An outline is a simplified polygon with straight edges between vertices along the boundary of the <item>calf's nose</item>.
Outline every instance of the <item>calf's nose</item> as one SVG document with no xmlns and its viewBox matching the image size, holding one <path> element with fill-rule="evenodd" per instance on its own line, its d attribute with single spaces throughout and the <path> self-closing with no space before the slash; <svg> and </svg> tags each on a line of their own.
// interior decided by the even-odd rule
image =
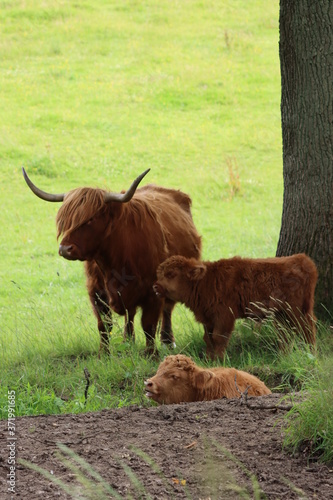
<svg viewBox="0 0 333 500">
<path fill-rule="evenodd" d="M 144 384 L 146 388 L 151 388 L 153 384 L 152 383 L 150 380 L 146 380 L 145 382 L 144 380 Z"/>
<path fill-rule="evenodd" d="M 153 289 L 156 295 L 162 297 L 164 296 L 164 290 L 162 286 L 157 282 L 156 281 L 153 285 Z"/>
</svg>

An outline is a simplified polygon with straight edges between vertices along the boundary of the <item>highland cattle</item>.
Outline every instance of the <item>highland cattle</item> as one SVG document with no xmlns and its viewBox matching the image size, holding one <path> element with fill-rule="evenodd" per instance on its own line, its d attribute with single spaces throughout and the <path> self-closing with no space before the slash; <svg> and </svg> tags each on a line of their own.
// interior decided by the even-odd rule
<svg viewBox="0 0 333 500">
<path fill-rule="evenodd" d="M 178 254 L 188 257 L 199 258 L 201 249 L 201 239 L 194 225 L 191 213 L 191 198 L 181 191 L 152 185 L 147 185 L 138 189 L 138 185 L 149 170 L 140 175 L 125 192 L 117 193 L 86 187 L 78 188 L 63 194 L 51 194 L 43 191 L 33 184 L 23 169 L 25 181 L 36 196 L 48 202 L 62 202 L 56 218 L 58 237 L 62 237 L 59 247 L 59 254 L 66 259 L 85 261 L 85 268 L 87 279 L 87 287 L 92 307 L 97 318 L 101 341 L 101 349 L 107 348 L 112 324 L 112 311 L 125 317 L 125 334 L 134 337 L 133 329 L 134 317 L 138 307 L 142 309 L 141 324 L 146 337 L 146 352 L 151 355 L 155 349 L 155 334 L 160 317 L 162 316 L 161 338 L 163 343 L 170 344 L 174 342 L 171 321 L 171 316 L 174 305 L 172 300 L 157 297 L 153 290 L 158 265 L 172 255 Z"/>
<path fill-rule="evenodd" d="M 157 268 L 157 282 L 153 285 L 157 295 L 173 301 L 183 303 L 192 310 L 197 320 L 204 325 L 204 338 L 207 348 L 207 354 L 210 358 L 223 357 L 237 318 L 252 318 L 261 319 L 272 315 L 280 328 L 280 340 L 283 346 L 291 338 L 287 332 L 295 330 L 309 345 L 314 346 L 316 339 L 316 331 L 314 311 L 314 295 L 317 279 L 317 270 L 313 261 L 303 253 L 290 256 L 261 259 L 249 259 L 238 257 L 211 262 L 178 256 L 171 256 Z"/>
<path fill-rule="evenodd" d="M 145 382 L 146 397 L 151 399 L 160 404 L 173 404 L 185 402 L 208 401 L 223 398 L 239 398 L 241 394 L 246 392 L 248 396 L 260 396 L 272 393 L 261 380 L 254 376 L 246 372 L 232 368 L 217 367 L 208 369 L 197 366 L 189 357 L 182 355 L 169 355 L 159 366 L 156 375 Z"/>
</svg>

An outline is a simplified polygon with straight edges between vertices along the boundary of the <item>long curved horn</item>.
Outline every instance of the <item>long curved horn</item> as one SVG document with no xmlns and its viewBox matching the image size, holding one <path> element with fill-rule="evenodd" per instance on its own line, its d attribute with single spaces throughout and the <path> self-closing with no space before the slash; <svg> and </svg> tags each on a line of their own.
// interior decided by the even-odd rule
<svg viewBox="0 0 333 500">
<path fill-rule="evenodd" d="M 150 170 L 150 169 L 145 170 L 141 175 L 136 178 L 128 190 L 124 193 L 115 193 L 109 192 L 105 194 L 104 199 L 105 202 L 108 203 L 113 201 L 123 203 L 130 201 L 134 194 L 139 184 L 143 178 Z"/>
<path fill-rule="evenodd" d="M 29 178 L 24 168 L 22 166 L 22 170 L 24 178 L 27 184 L 34 194 L 43 200 L 51 202 L 62 202 L 64 199 L 65 194 L 51 194 L 43 191 L 34 185 L 30 179 Z"/>
</svg>

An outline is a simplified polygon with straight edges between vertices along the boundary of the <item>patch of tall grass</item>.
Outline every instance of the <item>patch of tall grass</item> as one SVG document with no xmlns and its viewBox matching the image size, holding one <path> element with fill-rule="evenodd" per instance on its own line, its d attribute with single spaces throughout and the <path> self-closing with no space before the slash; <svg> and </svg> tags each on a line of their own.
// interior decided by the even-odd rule
<svg viewBox="0 0 333 500">
<path fill-rule="evenodd" d="M 123 340 L 123 322 L 116 323 L 110 339 L 110 355 L 104 354 L 98 359 L 99 337 L 94 320 L 88 328 L 81 327 L 76 330 L 77 323 L 73 321 L 72 334 L 67 337 L 56 332 L 58 326 L 54 325 L 55 331 L 49 331 L 50 326 L 44 336 L 40 337 L 38 333 L 41 329 L 40 321 L 44 325 L 45 318 L 35 318 L 34 327 L 25 332 L 23 326 L 13 347 L 14 354 L 5 350 L 2 354 L 3 369 L 0 375 L 1 381 L 1 417 L 6 418 L 7 389 L 16 389 L 17 415 L 35 415 L 41 413 L 62 413 L 100 410 L 106 407 L 115 408 L 131 404 L 150 405 L 144 396 L 144 380 L 155 372 L 161 359 L 166 355 L 180 352 L 189 355 L 201 366 L 221 365 L 221 361 L 212 362 L 204 357 L 205 345 L 203 339 L 203 327 L 193 320 L 192 313 L 183 307 L 177 306 L 175 326 L 177 347 L 172 351 L 161 344 L 157 338 L 159 358 L 154 359 L 143 357 L 145 341 L 138 319 L 135 326 L 137 331 L 135 342 Z M 302 389 L 309 379 L 314 377 L 320 362 L 302 342 L 296 344 L 286 352 L 281 352 L 276 333 L 270 324 L 258 326 L 251 321 L 238 322 L 236 329 L 231 338 L 224 362 L 225 366 L 232 366 L 246 370 L 258 376 L 273 390 L 285 392 L 294 389 Z M 86 402 L 84 396 L 86 384 L 84 367 L 91 373 L 91 382 Z M 330 337 L 323 328 L 318 348 Z"/>
<path fill-rule="evenodd" d="M 314 460 L 320 460 L 327 463 L 333 463 L 333 421 L 332 417 L 333 399 L 333 371 L 332 358 L 326 358 L 320 364 L 318 369 L 312 377 L 308 379 L 304 387 L 304 401 L 298 404 L 289 412 L 285 418 L 284 429 L 284 445 L 286 449 L 294 453 L 302 453 Z"/>
</svg>

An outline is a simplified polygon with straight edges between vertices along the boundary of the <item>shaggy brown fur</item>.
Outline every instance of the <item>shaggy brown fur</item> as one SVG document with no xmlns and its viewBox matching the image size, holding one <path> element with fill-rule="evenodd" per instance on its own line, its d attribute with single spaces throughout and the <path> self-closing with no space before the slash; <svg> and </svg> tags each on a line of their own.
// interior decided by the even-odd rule
<svg viewBox="0 0 333 500">
<path fill-rule="evenodd" d="M 223 357 L 236 319 L 249 317 L 260 318 L 273 314 L 278 323 L 291 326 L 303 335 L 304 340 L 311 345 L 315 345 L 314 293 L 317 280 L 317 269 L 312 260 L 304 254 L 297 254 L 292 256 L 263 259 L 244 259 L 237 257 L 211 262 L 203 262 L 178 256 L 173 256 L 160 265 L 157 271 L 157 281 L 153 288 L 158 295 L 183 303 L 193 311 L 197 320 L 205 326 L 205 340 L 207 347 L 207 353 L 212 359 L 216 356 Z M 282 342 L 286 343 L 287 339 L 282 337 Z M 286 332 L 285 328 L 280 332 Z"/>
<path fill-rule="evenodd" d="M 260 396 L 272 393 L 264 383 L 254 376 L 246 372 L 232 368 L 222 368 L 224 367 L 206 369 L 198 367 L 190 358 L 183 355 L 173 355 L 167 357 L 160 365 L 155 376 L 145 382 L 146 396 L 161 404 L 169 404 L 185 402 L 205 401 L 223 398 L 239 398 L 241 394 L 248 390 L 247 394 L 251 396 Z"/>
<path fill-rule="evenodd" d="M 86 261 L 85 266 L 89 296 L 98 321 L 98 326 L 101 336 L 101 349 L 107 345 L 112 322 L 110 309 L 126 317 L 125 334 L 133 335 L 134 316 L 138 307 L 142 308 L 142 326 L 146 336 L 147 351 L 150 355 L 154 350 L 155 331 L 160 317 L 163 313 L 162 332 L 162 342 L 173 343 L 174 339 L 171 326 L 171 314 L 175 302 L 156 297 L 152 287 L 156 277 L 156 269 L 161 262 L 171 255 L 179 254 L 189 257 L 200 257 L 201 239 L 196 230 L 191 215 L 191 200 L 188 195 L 179 191 L 151 185 L 147 185 L 137 190 L 132 199 L 125 203 L 113 202 L 105 203 L 104 198 L 106 191 L 89 188 L 80 188 L 67 193 L 57 215 L 58 237 L 63 235 L 58 252 L 67 259 Z"/>
<path fill-rule="evenodd" d="M 56 218 L 57 230 L 57 239 L 61 235 L 66 236 L 79 227 L 87 222 L 98 212 L 102 209 L 105 204 L 104 201 L 104 191 L 100 189 L 93 189 L 86 187 L 71 190 L 64 196 L 64 201 L 57 214 Z"/>
</svg>

